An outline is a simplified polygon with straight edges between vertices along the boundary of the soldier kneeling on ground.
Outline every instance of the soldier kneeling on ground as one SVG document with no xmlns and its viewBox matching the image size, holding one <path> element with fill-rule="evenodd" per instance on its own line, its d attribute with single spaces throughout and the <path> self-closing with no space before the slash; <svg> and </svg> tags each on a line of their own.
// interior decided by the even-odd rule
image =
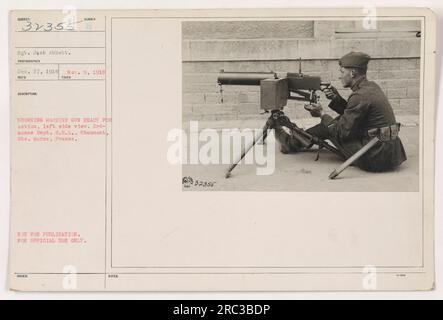
<svg viewBox="0 0 443 320">
<path fill-rule="evenodd" d="M 392 108 L 386 96 L 380 87 L 374 82 L 366 79 L 367 66 L 370 59 L 369 55 L 359 52 L 351 52 L 340 58 L 339 63 L 341 76 L 340 77 L 343 87 L 350 88 L 352 92 L 347 101 L 339 94 L 336 88 L 330 86 L 322 90 L 330 101 L 329 107 L 340 115 L 336 119 L 324 113 L 320 103 L 305 106 L 312 116 L 321 118 L 321 122 L 317 125 L 306 130 L 310 134 L 319 138 L 330 141 L 339 151 L 345 159 L 350 157 L 377 135 L 380 140 L 373 147 L 360 158 L 354 164 L 364 170 L 376 172 L 389 170 L 399 165 L 407 159 L 404 148 L 398 134 L 400 126 L 397 122 Z M 312 147 L 308 145 L 302 145 L 294 132 L 289 134 L 275 121 L 270 120 L 269 126 L 275 129 L 276 139 L 280 145 L 281 152 L 286 153 L 299 151 Z"/>
</svg>

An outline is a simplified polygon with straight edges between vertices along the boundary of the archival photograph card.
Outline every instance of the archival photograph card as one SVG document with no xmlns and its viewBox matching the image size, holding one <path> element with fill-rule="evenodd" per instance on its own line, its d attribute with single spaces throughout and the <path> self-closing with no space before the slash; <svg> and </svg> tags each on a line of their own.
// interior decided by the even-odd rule
<svg viewBox="0 0 443 320">
<path fill-rule="evenodd" d="M 9 286 L 14 291 L 309 291 L 432 290 L 434 286 L 434 188 L 436 48 L 436 18 L 431 10 L 423 8 L 371 8 L 335 9 L 91 10 L 10 11 L 11 211 Z"/>
</svg>

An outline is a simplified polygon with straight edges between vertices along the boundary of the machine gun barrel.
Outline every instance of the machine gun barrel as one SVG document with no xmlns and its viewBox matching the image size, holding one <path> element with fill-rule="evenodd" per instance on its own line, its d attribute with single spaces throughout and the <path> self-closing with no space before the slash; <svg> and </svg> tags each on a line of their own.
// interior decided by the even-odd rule
<svg viewBox="0 0 443 320">
<path fill-rule="evenodd" d="M 217 79 L 219 85 L 260 85 L 260 81 L 266 79 L 277 79 L 277 74 L 273 72 L 225 72 L 222 70 L 219 75 Z"/>
</svg>

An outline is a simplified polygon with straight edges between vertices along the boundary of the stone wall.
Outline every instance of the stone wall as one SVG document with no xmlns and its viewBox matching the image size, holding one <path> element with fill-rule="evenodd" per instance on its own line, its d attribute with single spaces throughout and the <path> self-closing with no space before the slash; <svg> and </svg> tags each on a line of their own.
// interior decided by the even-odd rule
<svg viewBox="0 0 443 320">
<path fill-rule="evenodd" d="M 420 79 L 420 21 L 378 21 L 376 30 L 364 30 L 361 21 L 221 21 L 187 22 L 182 23 L 183 93 L 183 120 L 249 119 L 259 117 L 259 86 L 223 86 L 223 104 L 216 79 L 218 73 L 222 68 L 226 71 L 275 71 L 282 77 L 287 72 L 298 72 L 298 57 L 302 58 L 302 71 L 306 74 L 322 76 L 322 80 L 329 81 L 339 89 L 342 88 L 338 79 L 338 58 L 352 50 L 365 52 L 372 56 L 368 69 L 368 78 L 377 82 L 386 93 L 397 115 L 418 115 L 419 109 Z M 285 112 L 292 117 L 306 117 L 310 115 L 302 108 L 303 102 L 289 101 Z M 349 96 L 349 90 L 340 90 L 344 97 Z M 325 106 L 328 102 L 322 95 L 322 102 Z"/>
</svg>

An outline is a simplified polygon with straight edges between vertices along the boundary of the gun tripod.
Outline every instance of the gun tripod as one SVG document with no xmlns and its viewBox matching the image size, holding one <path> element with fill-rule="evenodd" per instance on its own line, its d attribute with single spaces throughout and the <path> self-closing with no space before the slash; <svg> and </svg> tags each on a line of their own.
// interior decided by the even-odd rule
<svg viewBox="0 0 443 320">
<path fill-rule="evenodd" d="M 320 149 L 324 148 L 332 152 L 341 158 L 343 158 L 343 156 L 339 150 L 324 140 L 308 133 L 290 121 L 288 117 L 280 110 L 272 110 L 269 119 L 272 119 L 272 123 L 273 122 L 285 127 L 286 127 L 297 134 L 293 136 L 305 147 L 310 147 L 313 145 L 317 145 Z M 249 151 L 257 142 L 261 140 L 264 142 L 268 134 L 268 130 L 272 129 L 269 124 L 271 121 L 267 121 L 263 127 L 259 136 L 254 138 L 254 140 L 248 145 L 244 147 L 241 154 L 237 159 L 228 169 L 225 175 L 225 178 L 229 178 L 233 170 Z"/>
</svg>

